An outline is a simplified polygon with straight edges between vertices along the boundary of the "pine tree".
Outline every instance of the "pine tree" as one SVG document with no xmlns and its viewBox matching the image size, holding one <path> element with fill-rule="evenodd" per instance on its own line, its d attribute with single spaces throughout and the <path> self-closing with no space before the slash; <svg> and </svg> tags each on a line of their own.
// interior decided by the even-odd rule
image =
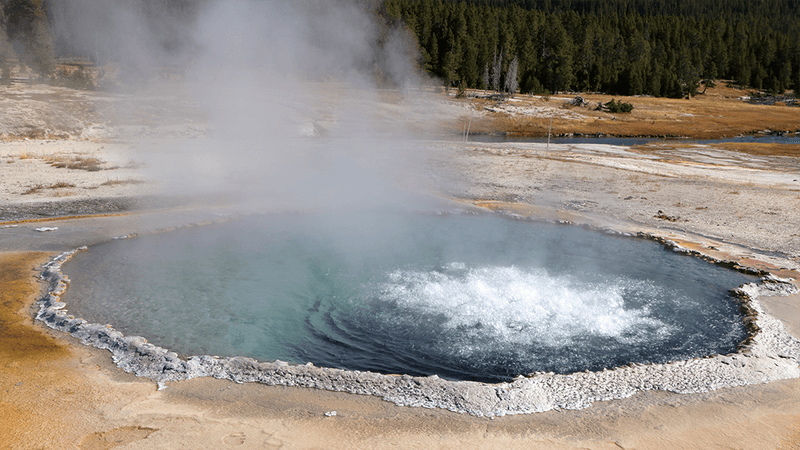
<svg viewBox="0 0 800 450">
<path fill-rule="evenodd" d="M 461 60 L 461 47 L 458 41 L 452 33 L 449 33 L 446 42 L 448 49 L 443 58 L 442 65 L 442 73 L 441 73 L 448 85 L 456 85 L 458 81 L 460 81 L 459 71 Z"/>
<path fill-rule="evenodd" d="M 468 85 L 473 86 L 477 85 L 480 81 L 481 77 L 478 58 L 478 50 L 472 38 L 467 32 L 466 23 L 460 30 L 457 36 L 461 43 L 460 66 L 459 71 L 460 79 Z"/>
<path fill-rule="evenodd" d="M 782 94 L 785 93 L 785 90 L 788 89 L 791 84 L 792 65 L 790 60 L 786 60 L 782 66 L 779 73 L 778 84 L 778 93 Z"/>
<path fill-rule="evenodd" d="M 542 62 L 544 67 L 545 73 L 546 86 L 553 92 L 570 89 L 575 77 L 572 65 L 572 60 L 573 46 L 572 41 L 557 16 L 553 15 L 549 19 L 550 23 L 550 27 L 544 30 L 542 37 Z"/>
</svg>

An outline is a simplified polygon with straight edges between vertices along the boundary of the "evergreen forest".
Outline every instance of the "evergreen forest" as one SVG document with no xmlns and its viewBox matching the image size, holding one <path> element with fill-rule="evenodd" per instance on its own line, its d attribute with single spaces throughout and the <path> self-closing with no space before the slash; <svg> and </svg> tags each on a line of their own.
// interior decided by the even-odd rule
<svg viewBox="0 0 800 450">
<path fill-rule="evenodd" d="M 402 21 L 416 38 L 422 54 L 420 64 L 427 71 L 454 87 L 542 93 L 565 91 L 602 92 L 619 95 L 649 95 L 665 97 L 683 97 L 696 94 L 702 81 L 721 79 L 777 94 L 800 87 L 800 0 L 403 0 L 386 0 L 383 13 L 396 21 Z"/>
<path fill-rule="evenodd" d="M 731 80 L 736 84 L 776 94 L 800 90 L 800 0 L 319 0 L 313 4 L 323 9 L 338 2 L 352 2 L 374 12 L 378 31 L 375 61 L 380 61 L 385 38 L 399 28 L 404 29 L 419 50 L 419 67 L 453 87 L 528 93 L 549 93 L 561 91 L 602 92 L 615 95 L 648 95 L 677 98 L 696 94 L 706 80 Z M 96 63 L 127 60 L 129 42 L 147 35 L 147 45 L 158 47 L 166 59 L 192 52 L 192 28 L 199 10 L 210 0 L 126 0 L 106 9 L 89 0 L 0 0 L 0 82 L 10 80 L 10 59 L 16 56 L 32 69 L 48 78 L 55 72 L 55 57 L 68 55 L 89 57 Z M 141 18 L 141 25 L 126 28 L 115 26 L 114 15 L 120 4 L 127 13 Z M 108 36 L 86 29 L 104 24 Z M 80 14 L 87 17 L 83 22 L 70 20 Z M 380 63 L 371 64 L 380 73 Z M 127 65 L 135 71 L 137 62 Z"/>
</svg>

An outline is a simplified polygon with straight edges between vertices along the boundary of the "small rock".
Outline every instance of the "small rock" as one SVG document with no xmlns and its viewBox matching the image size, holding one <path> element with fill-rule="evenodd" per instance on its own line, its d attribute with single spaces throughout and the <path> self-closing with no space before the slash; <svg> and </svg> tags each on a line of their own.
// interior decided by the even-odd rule
<svg viewBox="0 0 800 450">
<path fill-rule="evenodd" d="M 655 218 L 672 222 L 675 222 L 681 219 L 677 216 L 671 216 L 667 215 L 661 210 L 659 210 L 657 214 L 653 217 Z"/>
</svg>

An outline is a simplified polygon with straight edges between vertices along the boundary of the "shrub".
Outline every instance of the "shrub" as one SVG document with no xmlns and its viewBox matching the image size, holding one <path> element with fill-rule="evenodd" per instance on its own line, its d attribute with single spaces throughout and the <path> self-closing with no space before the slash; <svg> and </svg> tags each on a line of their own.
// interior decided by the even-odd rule
<svg viewBox="0 0 800 450">
<path fill-rule="evenodd" d="M 630 113 L 634 108 L 632 104 L 621 101 L 617 102 L 613 99 L 604 106 L 610 113 Z"/>
<path fill-rule="evenodd" d="M 465 98 L 467 95 L 466 86 L 462 79 L 462 81 L 458 84 L 457 89 L 456 98 Z"/>
</svg>

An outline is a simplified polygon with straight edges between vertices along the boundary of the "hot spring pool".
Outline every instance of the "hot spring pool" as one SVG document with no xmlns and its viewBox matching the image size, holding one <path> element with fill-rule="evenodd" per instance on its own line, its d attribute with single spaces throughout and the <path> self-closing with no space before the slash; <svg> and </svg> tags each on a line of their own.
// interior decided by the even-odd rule
<svg viewBox="0 0 800 450">
<path fill-rule="evenodd" d="M 563 373 L 610 368 L 630 363 L 659 363 L 734 351 L 747 334 L 737 304 L 727 291 L 754 279 L 692 257 L 680 255 L 648 240 L 622 237 L 575 227 L 517 220 L 493 214 L 364 213 L 344 215 L 323 214 L 257 215 L 233 221 L 96 245 L 63 266 L 72 283 L 64 298 L 70 313 L 94 323 L 108 323 L 127 335 L 143 335 L 153 344 L 185 354 L 238 355 L 345 369 L 495 382 L 538 371 Z"/>
</svg>

